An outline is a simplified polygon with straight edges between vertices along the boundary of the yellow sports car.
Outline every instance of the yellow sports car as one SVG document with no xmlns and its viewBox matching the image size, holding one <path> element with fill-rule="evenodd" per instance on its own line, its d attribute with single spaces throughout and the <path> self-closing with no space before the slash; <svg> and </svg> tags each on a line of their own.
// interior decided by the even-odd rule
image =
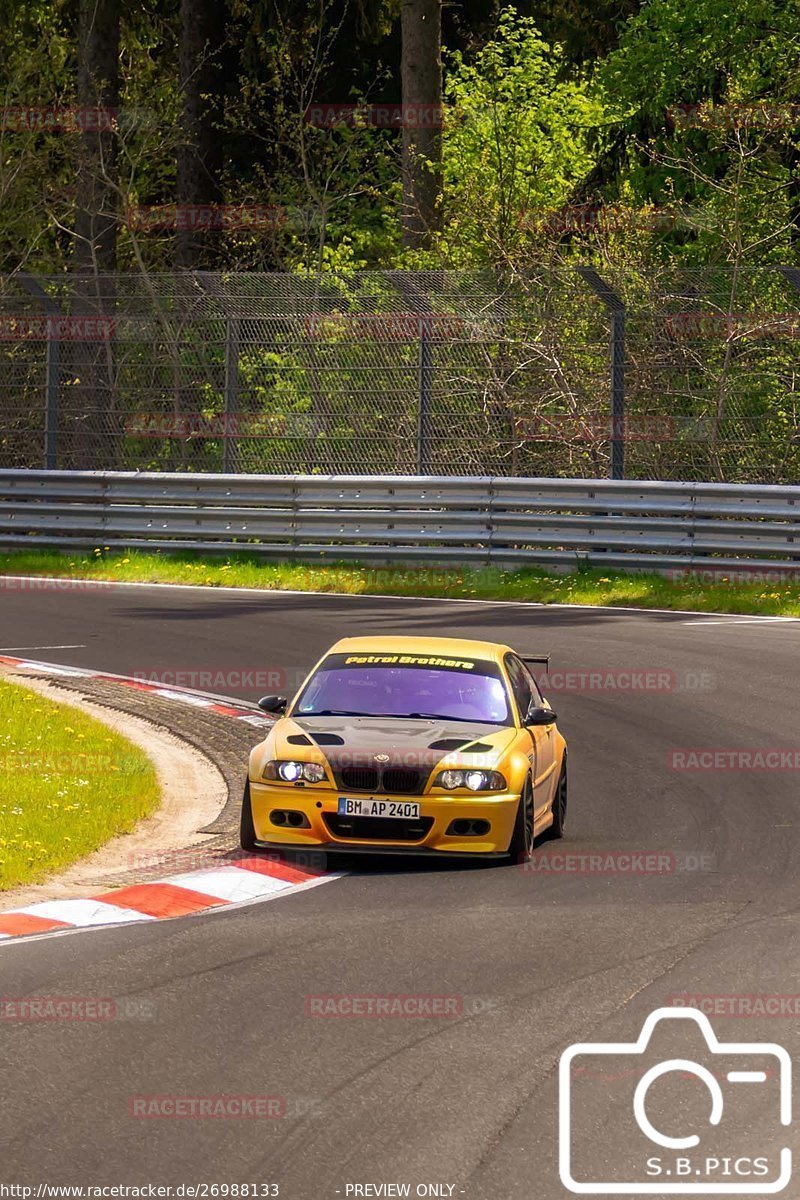
<svg viewBox="0 0 800 1200">
<path fill-rule="evenodd" d="M 291 704 L 278 695 L 262 698 L 260 708 L 278 718 L 265 740 L 252 750 L 242 806 L 241 845 L 246 851 L 269 847 L 379 852 L 503 856 L 519 861 L 529 858 L 535 837 L 548 830 L 554 838 L 563 834 L 567 802 L 567 752 L 553 712 L 526 664 L 548 660 L 521 657 L 505 644 L 447 638 L 371 636 L 337 641 L 316 665 Z"/>
</svg>

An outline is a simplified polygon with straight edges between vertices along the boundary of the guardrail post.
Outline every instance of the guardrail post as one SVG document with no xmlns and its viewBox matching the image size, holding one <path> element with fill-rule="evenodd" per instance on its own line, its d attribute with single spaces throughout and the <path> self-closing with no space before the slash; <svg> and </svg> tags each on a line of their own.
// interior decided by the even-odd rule
<svg viewBox="0 0 800 1200">
<path fill-rule="evenodd" d="M 432 409 L 433 369 L 433 354 L 431 321 L 428 316 L 421 316 L 419 320 L 418 412 L 417 463 L 417 475 L 425 475 L 430 473 L 430 448 Z"/>
<path fill-rule="evenodd" d="M 240 319 L 228 317 L 226 321 L 225 370 L 224 392 L 225 408 L 222 467 L 224 473 L 233 473 L 239 470 L 238 418 L 239 404 L 239 355 Z"/>
<path fill-rule="evenodd" d="M 625 478 L 625 326 L 626 310 L 623 300 L 593 268 L 579 266 L 576 271 L 588 284 L 605 305 L 610 315 L 610 369 L 611 415 L 610 444 L 611 451 L 610 478 L 616 480 Z"/>
<path fill-rule="evenodd" d="M 56 470 L 57 464 L 59 390 L 59 339 L 57 322 L 48 322 L 46 357 L 45 414 L 43 464 L 45 470 Z M 41 286 L 32 276 L 22 273 L 17 278 L 26 291 L 38 301 L 48 317 L 58 317 L 62 315 L 60 306 L 57 301 L 48 295 Z"/>
</svg>

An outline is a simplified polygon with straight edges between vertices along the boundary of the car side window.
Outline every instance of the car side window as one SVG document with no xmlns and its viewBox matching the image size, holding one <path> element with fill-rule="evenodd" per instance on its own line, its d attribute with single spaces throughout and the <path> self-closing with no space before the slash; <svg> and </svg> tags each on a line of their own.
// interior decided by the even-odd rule
<svg viewBox="0 0 800 1200">
<path fill-rule="evenodd" d="M 532 673 L 527 666 L 523 663 L 523 669 L 530 682 L 532 697 L 534 703 L 541 706 L 543 703 L 543 695 Z"/>
<path fill-rule="evenodd" d="M 519 713 L 520 720 L 523 722 L 530 706 L 532 695 L 532 682 L 522 662 L 514 655 L 508 654 L 505 659 L 505 664 Z"/>
</svg>

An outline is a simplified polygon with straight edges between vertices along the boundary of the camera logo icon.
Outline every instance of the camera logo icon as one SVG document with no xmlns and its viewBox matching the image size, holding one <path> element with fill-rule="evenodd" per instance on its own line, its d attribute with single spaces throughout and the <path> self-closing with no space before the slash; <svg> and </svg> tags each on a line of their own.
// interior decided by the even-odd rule
<svg viewBox="0 0 800 1200">
<path fill-rule="evenodd" d="M 792 1120 L 792 1062 L 786 1048 L 773 1043 L 720 1043 L 706 1015 L 695 1009 L 660 1008 L 648 1016 L 635 1043 L 581 1043 L 570 1046 L 561 1056 L 559 1071 L 559 1167 L 562 1184 L 572 1193 L 601 1195 L 676 1194 L 756 1195 L 775 1194 L 786 1188 L 792 1177 L 792 1153 L 780 1131 Z"/>
</svg>

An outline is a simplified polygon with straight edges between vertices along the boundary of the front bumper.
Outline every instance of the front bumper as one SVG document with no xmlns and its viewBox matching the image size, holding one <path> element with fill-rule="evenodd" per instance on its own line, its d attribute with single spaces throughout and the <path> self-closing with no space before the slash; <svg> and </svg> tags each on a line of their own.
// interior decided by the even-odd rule
<svg viewBox="0 0 800 1200">
<path fill-rule="evenodd" d="M 388 832 L 384 834 L 380 819 L 371 819 L 366 836 L 346 836 L 333 830 L 325 817 L 336 818 L 339 798 L 345 793 L 328 788 L 281 786 L 250 780 L 250 793 L 256 840 L 265 845 L 297 849 L 320 848 L 354 851 L 372 849 L 387 852 L 437 852 L 464 855 L 494 855 L 507 853 L 518 809 L 519 795 L 509 792 L 470 796 L 441 794 L 417 796 L 381 794 L 375 798 L 393 801 L 420 803 L 420 822 L 429 827 L 421 837 L 398 836 L 402 830 L 390 820 L 387 824 Z M 302 812 L 309 825 L 302 828 L 275 825 L 269 817 L 273 810 Z M 446 832 L 452 822 L 460 820 L 488 822 L 488 830 L 484 833 L 468 836 Z"/>
</svg>

